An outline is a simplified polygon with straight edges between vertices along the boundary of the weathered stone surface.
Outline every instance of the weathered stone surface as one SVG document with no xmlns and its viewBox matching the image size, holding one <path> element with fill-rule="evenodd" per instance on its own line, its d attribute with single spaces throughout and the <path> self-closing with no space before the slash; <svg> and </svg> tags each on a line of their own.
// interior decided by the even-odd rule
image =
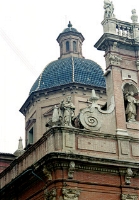
<svg viewBox="0 0 139 200">
<path fill-rule="evenodd" d="M 116 142 L 114 141 L 112 141 L 99 139 L 92 138 L 94 139 L 86 138 L 78 138 L 78 147 L 79 149 L 83 149 L 97 151 L 110 153 L 115 154 L 116 152 Z"/>
</svg>

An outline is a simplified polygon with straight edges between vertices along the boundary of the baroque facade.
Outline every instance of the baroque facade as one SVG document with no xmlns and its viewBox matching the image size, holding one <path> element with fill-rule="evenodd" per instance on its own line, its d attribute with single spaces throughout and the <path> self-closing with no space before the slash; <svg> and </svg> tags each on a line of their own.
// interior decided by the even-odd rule
<svg viewBox="0 0 139 200">
<path fill-rule="evenodd" d="M 42 200 L 91 200 L 95 199 L 102 200 L 139 200 L 139 24 L 137 23 L 138 17 L 135 10 L 132 10 L 131 23 L 122 21 L 115 18 L 113 4 L 108 0 L 104 0 L 104 6 L 103 35 L 94 46 L 99 50 L 104 51 L 106 63 L 106 72 L 104 73 L 100 66 L 93 61 L 84 58 L 82 52 L 83 35 L 74 28 L 70 22 L 67 28 L 58 36 L 57 41 L 60 47 L 60 55 L 59 59 L 47 65 L 31 88 L 29 96 L 19 111 L 25 116 L 25 135 L 26 145 L 24 151 L 20 142 L 18 150 L 15 153 L 16 159 L 4 170 L 0 173 L 0 200 L 33 200 L 37 199 Z"/>
</svg>

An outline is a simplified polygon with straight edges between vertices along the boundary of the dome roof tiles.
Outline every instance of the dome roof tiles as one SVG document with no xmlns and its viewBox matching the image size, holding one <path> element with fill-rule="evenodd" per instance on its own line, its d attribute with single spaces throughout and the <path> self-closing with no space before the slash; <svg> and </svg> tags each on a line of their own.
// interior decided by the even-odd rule
<svg viewBox="0 0 139 200">
<path fill-rule="evenodd" d="M 41 74 L 35 82 L 32 87 L 30 91 L 30 94 L 35 91 L 37 91 L 54 87 L 71 83 L 79 83 L 94 86 L 106 88 L 105 81 L 105 79 L 103 75 L 103 71 L 101 67 L 96 63 L 94 61 L 82 58 L 72 57 L 62 59 L 58 60 L 52 62 L 46 66 Z"/>
</svg>

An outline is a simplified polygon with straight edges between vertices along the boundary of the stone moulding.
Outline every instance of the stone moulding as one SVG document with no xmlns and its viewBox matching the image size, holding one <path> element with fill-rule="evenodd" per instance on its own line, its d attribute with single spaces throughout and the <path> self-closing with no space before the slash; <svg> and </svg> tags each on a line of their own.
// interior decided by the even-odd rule
<svg viewBox="0 0 139 200">
<path fill-rule="evenodd" d="M 126 194 L 122 194 L 121 196 L 121 200 L 138 200 L 138 195 Z"/>
</svg>

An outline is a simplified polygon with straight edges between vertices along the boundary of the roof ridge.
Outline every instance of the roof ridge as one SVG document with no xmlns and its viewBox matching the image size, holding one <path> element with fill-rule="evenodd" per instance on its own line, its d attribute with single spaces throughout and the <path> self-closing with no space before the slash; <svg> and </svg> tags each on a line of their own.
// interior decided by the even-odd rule
<svg viewBox="0 0 139 200">
<path fill-rule="evenodd" d="M 74 83 L 74 60 L 72 55 L 72 80 Z"/>
</svg>

